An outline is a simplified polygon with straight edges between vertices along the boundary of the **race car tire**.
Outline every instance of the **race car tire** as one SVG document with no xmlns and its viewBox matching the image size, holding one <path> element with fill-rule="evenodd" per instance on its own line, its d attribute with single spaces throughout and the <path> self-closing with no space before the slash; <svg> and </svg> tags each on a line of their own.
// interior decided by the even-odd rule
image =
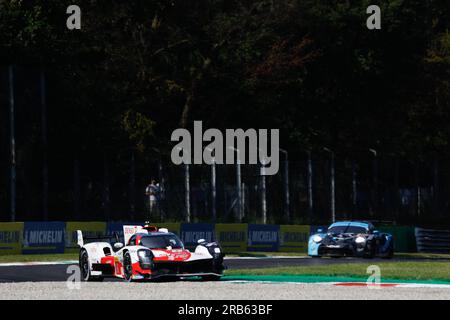
<svg viewBox="0 0 450 320">
<path fill-rule="evenodd" d="M 368 259 L 373 259 L 375 257 L 375 253 L 373 249 L 374 248 L 366 248 L 366 252 L 364 254 L 363 258 Z"/>
<path fill-rule="evenodd" d="M 389 252 L 386 256 L 382 257 L 384 259 L 393 259 L 394 255 L 394 250 L 392 247 Z"/>
<path fill-rule="evenodd" d="M 133 273 L 132 266 L 132 262 L 131 257 L 128 251 L 124 253 L 123 263 L 124 279 L 125 281 L 130 282 L 132 281 L 132 271 Z"/>
<path fill-rule="evenodd" d="M 80 253 L 79 261 L 79 265 L 82 279 L 85 281 L 92 282 L 99 282 L 103 281 L 104 278 L 100 276 L 92 276 L 91 271 L 89 265 L 89 258 L 88 254 L 86 250 L 82 250 Z"/>
<path fill-rule="evenodd" d="M 206 275 L 208 276 L 203 276 L 201 277 L 203 281 L 219 281 L 221 278 L 221 276 L 213 275 Z"/>
</svg>

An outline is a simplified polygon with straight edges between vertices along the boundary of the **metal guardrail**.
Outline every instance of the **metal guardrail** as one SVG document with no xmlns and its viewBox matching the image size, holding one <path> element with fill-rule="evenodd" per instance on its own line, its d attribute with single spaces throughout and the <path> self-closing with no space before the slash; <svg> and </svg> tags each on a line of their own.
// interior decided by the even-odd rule
<svg viewBox="0 0 450 320">
<path fill-rule="evenodd" d="M 436 230 L 420 228 L 416 228 L 415 231 L 416 240 L 418 252 L 431 253 L 450 253 L 450 230 Z"/>
</svg>

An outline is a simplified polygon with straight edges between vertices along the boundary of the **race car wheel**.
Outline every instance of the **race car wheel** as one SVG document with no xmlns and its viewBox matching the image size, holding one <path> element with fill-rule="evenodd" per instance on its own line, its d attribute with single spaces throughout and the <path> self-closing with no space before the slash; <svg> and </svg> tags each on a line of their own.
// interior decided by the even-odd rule
<svg viewBox="0 0 450 320">
<path fill-rule="evenodd" d="M 365 248 L 365 252 L 363 258 L 368 259 L 373 259 L 375 256 L 375 252 L 373 251 L 375 251 L 372 245 L 370 245 Z"/>
<path fill-rule="evenodd" d="M 132 280 L 132 264 L 131 257 L 129 253 L 130 252 L 125 252 L 124 255 L 123 264 L 124 274 L 124 278 L 126 281 L 131 282 Z"/>
<path fill-rule="evenodd" d="M 394 256 L 394 250 L 392 247 L 389 252 L 386 256 L 383 257 L 383 259 L 392 259 Z"/>
<path fill-rule="evenodd" d="M 208 276 L 203 276 L 201 277 L 203 281 L 219 281 L 221 278 L 221 276 L 211 275 L 206 275 Z"/>
<path fill-rule="evenodd" d="M 103 277 L 97 276 L 92 276 L 89 264 L 89 258 L 88 254 L 86 250 L 82 250 L 80 253 L 79 261 L 79 265 L 81 273 L 81 276 L 84 281 L 94 282 L 94 281 L 98 282 L 103 281 Z"/>
</svg>

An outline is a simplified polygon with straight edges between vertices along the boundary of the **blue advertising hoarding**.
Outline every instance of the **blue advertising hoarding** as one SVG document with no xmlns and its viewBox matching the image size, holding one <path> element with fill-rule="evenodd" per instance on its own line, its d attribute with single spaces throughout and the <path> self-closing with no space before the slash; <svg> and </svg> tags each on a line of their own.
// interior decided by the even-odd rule
<svg viewBox="0 0 450 320">
<path fill-rule="evenodd" d="M 22 247 L 22 254 L 35 254 L 58 253 L 64 253 L 65 243 L 65 230 L 66 224 L 63 222 L 25 222 L 24 225 Z"/>
<path fill-rule="evenodd" d="M 181 223 L 181 239 L 184 243 L 187 248 L 192 248 L 197 245 L 197 241 L 201 239 L 205 239 L 206 241 L 210 242 L 215 240 L 215 228 L 214 224 L 206 223 Z"/>
<path fill-rule="evenodd" d="M 248 244 L 248 251 L 262 251 L 271 252 L 278 251 L 279 247 L 279 235 L 280 225 L 268 225 L 252 224 L 248 224 L 248 239 L 247 237 Z"/>
</svg>

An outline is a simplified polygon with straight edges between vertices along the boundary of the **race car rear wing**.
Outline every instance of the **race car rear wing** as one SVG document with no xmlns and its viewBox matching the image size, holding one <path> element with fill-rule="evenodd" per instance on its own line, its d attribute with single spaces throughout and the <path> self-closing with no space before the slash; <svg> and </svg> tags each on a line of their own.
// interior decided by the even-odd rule
<svg viewBox="0 0 450 320">
<path fill-rule="evenodd" d="M 78 246 L 83 247 L 85 243 L 105 241 L 111 242 L 115 240 L 115 242 L 120 242 L 118 233 L 116 232 L 112 235 L 92 236 L 83 237 L 82 231 L 81 230 L 77 230 L 77 242 Z"/>
</svg>

